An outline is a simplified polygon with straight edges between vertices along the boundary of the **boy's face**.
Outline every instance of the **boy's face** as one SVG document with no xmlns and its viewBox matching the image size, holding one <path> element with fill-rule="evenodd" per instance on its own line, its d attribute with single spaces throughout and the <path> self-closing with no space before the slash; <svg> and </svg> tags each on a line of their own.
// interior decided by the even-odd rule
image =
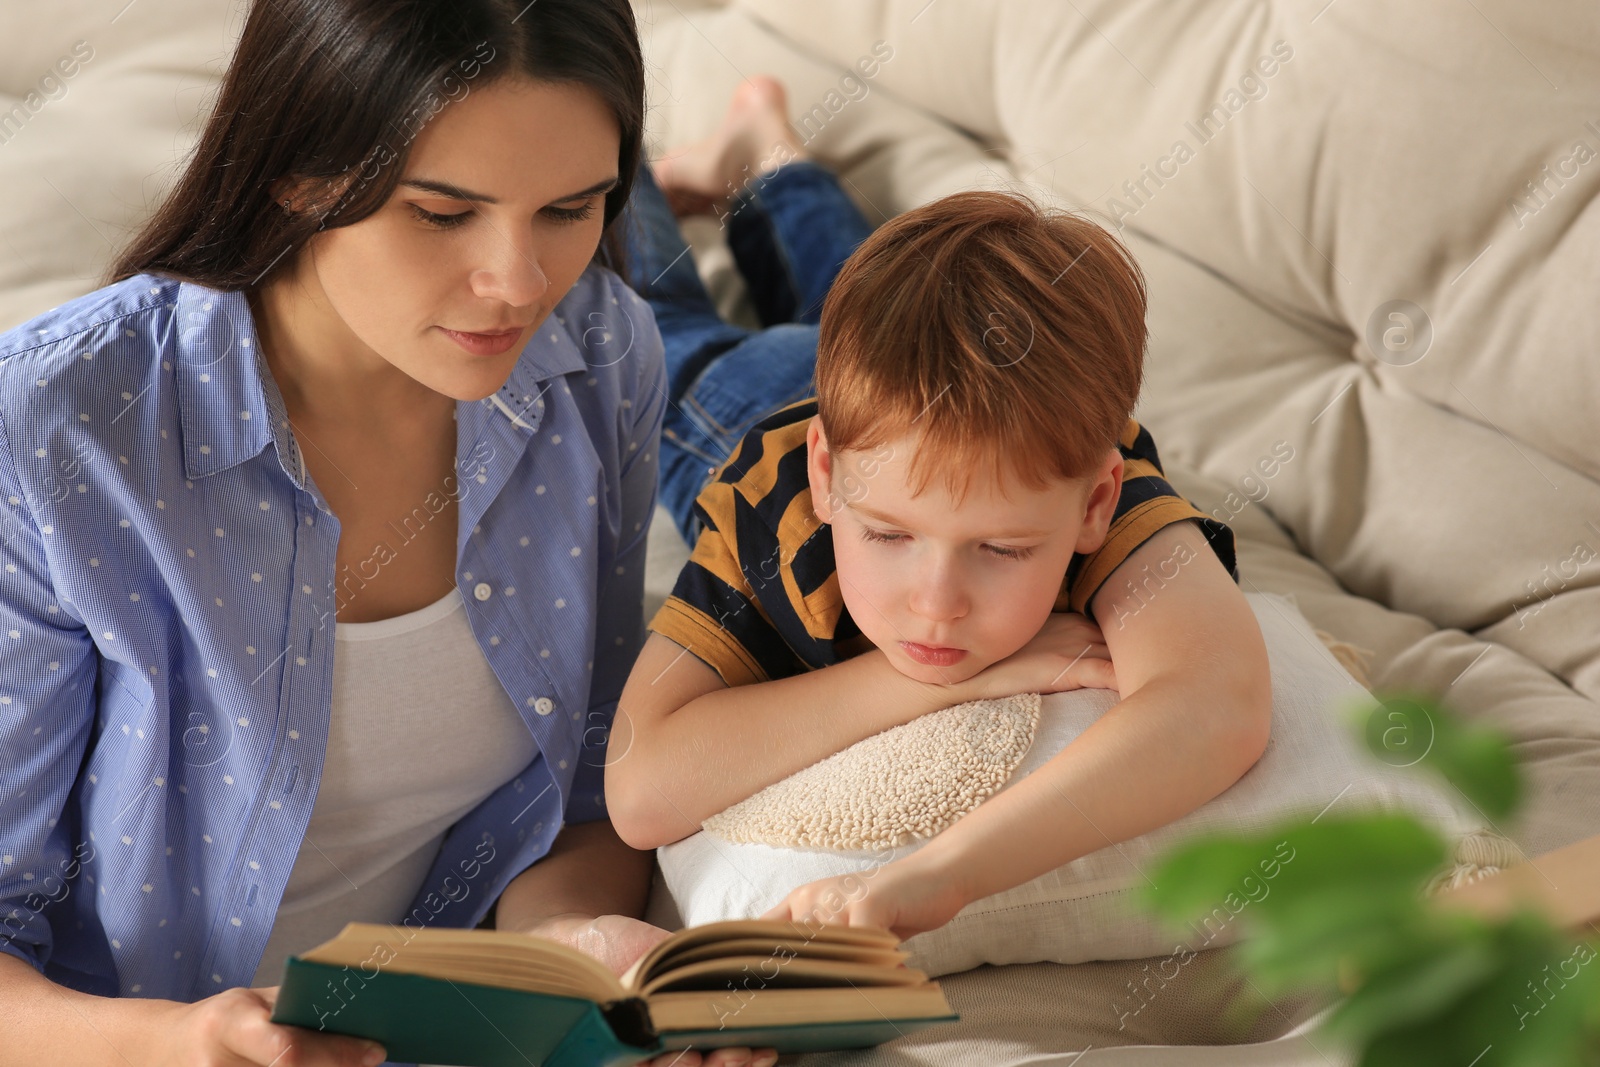
<svg viewBox="0 0 1600 1067">
<path fill-rule="evenodd" d="M 1103 542 L 1120 488 L 1123 460 L 1113 449 L 1096 475 L 1083 479 L 1056 479 L 1046 489 L 1031 489 L 1012 476 L 1002 486 L 974 476 L 964 499 L 957 502 L 937 473 L 916 497 L 907 486 L 908 465 L 918 438 L 907 434 L 873 450 L 831 453 L 819 419 L 813 418 L 808 434 L 808 461 L 813 507 L 819 518 L 830 524 L 842 597 L 852 619 L 903 674 L 921 681 L 951 684 L 964 681 L 1024 646 L 1047 620 L 1074 552 L 1093 552 Z"/>
</svg>

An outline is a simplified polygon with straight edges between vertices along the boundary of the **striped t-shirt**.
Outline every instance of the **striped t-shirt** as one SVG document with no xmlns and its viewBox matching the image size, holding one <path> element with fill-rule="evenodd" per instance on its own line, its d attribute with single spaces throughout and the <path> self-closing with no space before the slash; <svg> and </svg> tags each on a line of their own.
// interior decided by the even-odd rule
<svg viewBox="0 0 1600 1067">
<path fill-rule="evenodd" d="M 806 431 L 818 405 L 814 397 L 783 408 L 754 425 L 696 500 L 694 511 L 704 525 L 689 560 L 649 627 L 692 652 L 733 686 L 785 677 L 837 663 L 872 647 L 845 609 L 836 573 L 831 526 L 820 521 L 812 509 L 807 472 Z M 1122 487 L 1105 543 L 1093 553 L 1072 556 L 1053 610 L 1088 613 L 1088 603 L 1109 576 L 1154 533 L 1172 523 L 1194 519 L 1228 573 L 1238 580 L 1232 531 L 1176 493 L 1164 476 L 1150 433 L 1130 418 L 1118 443 L 1125 462 Z"/>
</svg>

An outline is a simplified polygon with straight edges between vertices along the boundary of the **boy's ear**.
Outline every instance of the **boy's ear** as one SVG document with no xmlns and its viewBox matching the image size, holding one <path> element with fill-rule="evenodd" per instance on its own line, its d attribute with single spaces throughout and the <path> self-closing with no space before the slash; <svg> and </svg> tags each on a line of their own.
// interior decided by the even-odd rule
<svg viewBox="0 0 1600 1067">
<path fill-rule="evenodd" d="M 1086 554 L 1099 549 L 1106 540 L 1119 497 L 1125 466 L 1120 450 L 1112 449 L 1092 479 L 1085 506 L 1085 514 L 1075 548 L 1076 552 Z"/>
<path fill-rule="evenodd" d="M 808 425 L 806 440 L 807 448 L 807 470 L 813 509 L 818 518 L 825 523 L 832 523 L 835 500 L 832 493 L 831 476 L 832 458 L 819 415 L 813 416 Z"/>
</svg>

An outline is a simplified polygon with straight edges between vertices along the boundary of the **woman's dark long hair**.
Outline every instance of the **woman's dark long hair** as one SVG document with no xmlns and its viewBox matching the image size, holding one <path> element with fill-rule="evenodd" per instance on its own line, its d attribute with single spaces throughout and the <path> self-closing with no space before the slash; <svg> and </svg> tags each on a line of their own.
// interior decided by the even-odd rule
<svg viewBox="0 0 1600 1067">
<path fill-rule="evenodd" d="M 411 142 L 433 115 L 498 78 L 515 75 L 591 88 L 613 110 L 620 129 L 619 185 L 605 196 L 605 233 L 594 259 L 621 271 L 621 243 L 612 224 L 626 203 L 642 150 L 645 72 L 630 0 L 255 0 L 209 119 L 181 178 L 158 210 L 111 265 L 109 283 L 146 271 L 227 291 L 252 287 L 293 261 L 295 252 L 317 231 L 357 223 L 384 205 L 399 182 Z M 281 179 L 311 179 L 329 193 L 314 209 L 287 211 L 275 200 L 272 185 Z"/>
</svg>

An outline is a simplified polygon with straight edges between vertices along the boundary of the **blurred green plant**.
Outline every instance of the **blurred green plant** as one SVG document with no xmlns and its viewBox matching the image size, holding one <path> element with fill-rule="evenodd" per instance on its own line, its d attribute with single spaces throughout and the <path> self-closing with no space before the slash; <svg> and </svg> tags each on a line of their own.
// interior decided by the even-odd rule
<svg viewBox="0 0 1600 1067">
<path fill-rule="evenodd" d="M 1227 909 L 1246 925 L 1235 951 L 1239 967 L 1265 997 L 1308 991 L 1336 1001 L 1319 1031 L 1355 1052 L 1360 1067 L 1414 1067 L 1424 1063 L 1463 1067 L 1563 1067 L 1600 1064 L 1600 968 L 1595 944 L 1575 938 L 1527 908 L 1498 921 L 1435 906 L 1427 889 L 1453 861 L 1451 843 L 1414 817 L 1393 811 L 1292 818 L 1263 833 L 1199 837 L 1162 857 L 1142 891 L 1143 904 L 1175 925 L 1216 914 L 1222 901 L 1249 901 Z M 1357 726 L 1373 755 L 1394 768 L 1422 765 L 1441 775 L 1492 822 L 1514 814 L 1522 797 L 1522 779 L 1505 739 L 1489 729 L 1467 725 L 1434 701 L 1402 694 L 1359 707 Z"/>
</svg>

